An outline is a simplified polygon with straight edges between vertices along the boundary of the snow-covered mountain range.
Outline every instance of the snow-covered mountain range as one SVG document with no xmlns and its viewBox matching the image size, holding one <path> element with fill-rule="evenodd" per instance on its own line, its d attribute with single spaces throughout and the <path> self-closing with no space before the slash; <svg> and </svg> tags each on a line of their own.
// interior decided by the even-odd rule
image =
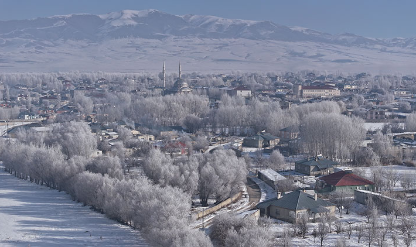
<svg viewBox="0 0 416 247">
<path fill-rule="evenodd" d="M 268 21 L 257 21 L 226 19 L 212 16 L 187 15 L 181 16 L 173 15 L 155 10 L 135 11 L 131 9 L 102 15 L 80 14 L 23 20 L 0 21 L 0 71 L 6 72 L 43 71 L 58 71 L 79 70 L 83 71 L 94 70 L 128 72 L 159 71 L 163 60 L 167 60 L 167 65 L 176 63 L 181 60 L 185 71 L 222 72 L 235 70 L 246 71 L 275 71 L 309 69 L 336 71 L 400 72 L 411 73 L 416 60 L 416 38 L 377 39 L 348 34 L 334 35 L 300 27 L 287 27 Z"/>
</svg>

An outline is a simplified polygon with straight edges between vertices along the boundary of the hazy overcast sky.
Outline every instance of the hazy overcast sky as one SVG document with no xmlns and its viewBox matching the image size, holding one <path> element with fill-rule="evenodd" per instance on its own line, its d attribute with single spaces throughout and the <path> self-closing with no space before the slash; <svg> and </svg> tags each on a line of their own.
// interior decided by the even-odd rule
<svg viewBox="0 0 416 247">
<path fill-rule="evenodd" d="M 397 1 L 389 0 L 287 0 L 283 1 L 279 0 L 161 0 L 63 0 L 0 0 L 0 20 L 25 19 L 75 13 L 85 13 L 100 14 L 127 9 L 141 10 L 146 9 L 157 9 L 172 14 L 180 15 L 187 14 L 212 15 L 228 18 L 259 20 L 268 20 L 280 24 L 290 26 L 301 26 L 334 34 L 347 32 L 370 37 L 384 38 L 397 37 L 416 37 L 416 24 L 416 0 L 401 0 Z"/>
</svg>

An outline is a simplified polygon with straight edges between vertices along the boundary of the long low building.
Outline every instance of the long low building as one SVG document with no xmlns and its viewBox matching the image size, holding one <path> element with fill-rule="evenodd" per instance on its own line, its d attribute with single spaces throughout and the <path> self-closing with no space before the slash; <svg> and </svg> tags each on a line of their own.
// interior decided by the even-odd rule
<svg viewBox="0 0 416 247">
<path fill-rule="evenodd" d="M 340 96 L 340 91 L 337 87 L 330 86 L 324 85 L 326 86 L 300 86 L 299 92 L 301 97 L 304 98 L 316 98 L 321 97 L 328 98 L 336 96 Z"/>
<path fill-rule="evenodd" d="M 258 172 L 258 178 L 265 182 L 267 184 L 274 189 L 276 189 L 278 181 L 285 180 L 286 178 L 277 172 L 269 168 L 259 171 Z"/>
</svg>

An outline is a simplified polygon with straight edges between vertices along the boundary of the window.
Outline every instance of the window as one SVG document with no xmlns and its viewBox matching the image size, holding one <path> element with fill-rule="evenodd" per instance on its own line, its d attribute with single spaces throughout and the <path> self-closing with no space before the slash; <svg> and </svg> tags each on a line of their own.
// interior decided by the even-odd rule
<svg viewBox="0 0 416 247">
<path fill-rule="evenodd" d="M 276 208 L 275 213 L 278 217 L 280 214 L 280 213 L 279 209 L 277 209 Z"/>
</svg>

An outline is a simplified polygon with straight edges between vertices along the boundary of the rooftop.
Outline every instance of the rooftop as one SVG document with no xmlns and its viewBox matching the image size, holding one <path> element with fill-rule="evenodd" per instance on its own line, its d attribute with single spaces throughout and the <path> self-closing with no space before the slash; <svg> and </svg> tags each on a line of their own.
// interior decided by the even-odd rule
<svg viewBox="0 0 416 247">
<path fill-rule="evenodd" d="M 318 179 L 325 181 L 328 185 L 339 186 L 354 186 L 369 185 L 373 185 L 374 183 L 366 179 L 347 171 L 340 171 L 335 173 L 321 177 Z"/>
<path fill-rule="evenodd" d="M 304 86 L 303 85 L 302 90 L 307 89 L 305 90 L 310 90 L 314 89 L 319 90 L 335 90 L 336 88 L 332 86 L 328 86 L 326 85 L 324 86 Z"/>
<path fill-rule="evenodd" d="M 324 207 L 333 206 L 333 204 L 327 201 L 318 198 L 315 200 L 314 196 L 301 191 L 294 191 L 285 195 L 281 199 L 274 198 L 270 199 L 258 204 L 256 208 L 266 208 L 271 205 L 273 205 L 281 208 L 285 208 L 291 210 L 299 210 L 308 209 L 312 211 L 317 211 L 321 210 L 320 208 Z"/>
<path fill-rule="evenodd" d="M 323 169 L 330 168 L 336 165 L 338 165 L 338 162 L 334 161 L 324 158 L 321 156 L 318 156 L 314 157 L 310 157 L 306 159 L 295 162 L 298 164 L 301 164 L 311 166 L 315 166 L 319 168 L 319 169 Z"/>
<path fill-rule="evenodd" d="M 268 168 L 269 169 L 265 169 L 258 172 L 262 174 L 270 180 L 274 181 L 285 180 L 286 178 L 277 172 L 272 169 Z"/>
</svg>

